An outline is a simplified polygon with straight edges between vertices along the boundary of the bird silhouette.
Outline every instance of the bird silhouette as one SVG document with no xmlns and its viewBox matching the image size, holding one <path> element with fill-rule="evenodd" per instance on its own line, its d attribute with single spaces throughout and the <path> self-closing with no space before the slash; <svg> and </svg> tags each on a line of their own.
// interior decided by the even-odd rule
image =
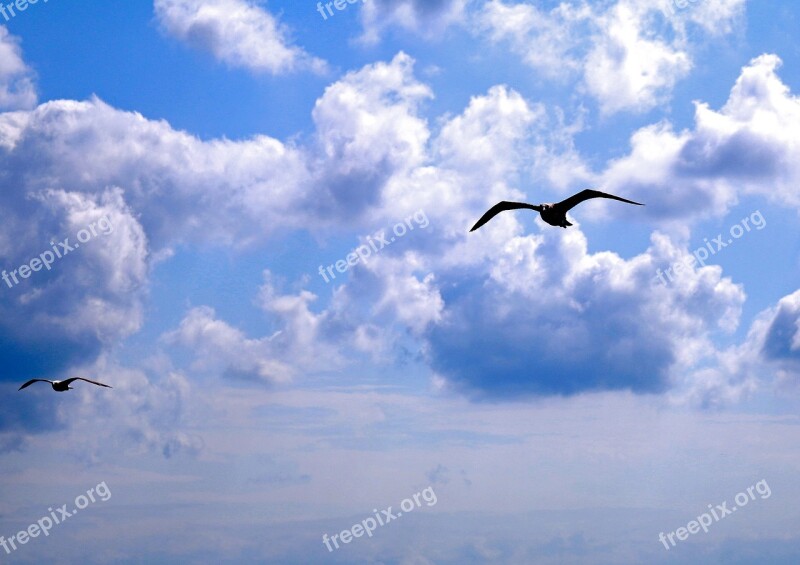
<svg viewBox="0 0 800 565">
<path fill-rule="evenodd" d="M 637 205 L 643 204 L 591 189 L 586 189 L 558 203 L 547 203 L 536 205 L 516 202 L 502 201 L 492 207 L 475 223 L 470 232 L 477 230 L 498 214 L 504 211 L 518 209 L 529 209 L 539 212 L 542 220 L 553 226 L 566 228 L 572 225 L 566 218 L 566 212 L 586 200 L 594 198 L 607 198 Z"/>
<path fill-rule="evenodd" d="M 20 391 L 25 388 L 36 382 L 47 382 L 51 384 L 54 391 L 60 392 L 64 392 L 68 390 L 74 390 L 69 385 L 75 381 L 79 380 L 107 388 L 114 388 L 102 383 L 79 377 L 75 377 L 61 381 L 53 381 L 45 379 L 34 379 L 30 380 L 21 386 L 18 390 Z"/>
</svg>

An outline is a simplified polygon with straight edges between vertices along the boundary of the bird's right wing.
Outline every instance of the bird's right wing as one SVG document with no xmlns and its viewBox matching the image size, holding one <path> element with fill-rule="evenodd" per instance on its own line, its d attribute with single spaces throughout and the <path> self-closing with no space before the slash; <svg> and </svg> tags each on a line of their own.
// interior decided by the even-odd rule
<svg viewBox="0 0 800 565">
<path fill-rule="evenodd" d="M 477 230 L 498 214 L 504 211 L 519 209 L 531 209 L 537 211 L 541 211 L 541 206 L 531 205 L 532 204 L 505 201 L 501 201 L 488 210 L 476 223 L 470 230 L 470 232 Z"/>
<path fill-rule="evenodd" d="M 114 388 L 110 386 L 105 384 L 80 377 L 74 377 L 63 381 L 68 385 L 77 380 L 81 380 L 89 383 L 108 388 Z"/>
<path fill-rule="evenodd" d="M 32 379 L 22 385 L 18 390 L 19 392 L 32 384 L 36 382 L 50 382 L 50 381 L 43 379 Z"/>
<path fill-rule="evenodd" d="M 566 212 L 578 204 L 587 200 L 595 198 L 606 198 L 637 205 L 643 205 L 643 204 L 607 193 L 591 189 L 586 189 L 554 205 Z"/>
</svg>

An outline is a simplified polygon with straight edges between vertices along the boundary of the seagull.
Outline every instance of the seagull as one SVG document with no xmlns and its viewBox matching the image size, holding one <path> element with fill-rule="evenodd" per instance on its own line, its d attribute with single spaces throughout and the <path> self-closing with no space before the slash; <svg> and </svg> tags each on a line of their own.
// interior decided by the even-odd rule
<svg viewBox="0 0 800 565">
<path fill-rule="evenodd" d="M 587 200 L 594 198 L 607 198 L 637 205 L 644 205 L 639 203 L 616 196 L 591 189 L 586 189 L 558 203 L 546 203 L 539 205 L 534 205 L 525 203 L 502 201 L 492 207 L 481 217 L 471 229 L 470 232 L 477 230 L 498 214 L 504 211 L 524 208 L 539 212 L 542 220 L 553 226 L 566 228 L 573 225 L 566 218 L 566 213 L 575 206 Z"/>
<path fill-rule="evenodd" d="M 74 390 L 69 385 L 75 381 L 79 380 L 107 388 L 114 388 L 102 383 L 79 377 L 75 377 L 61 381 L 53 381 L 45 379 L 34 379 L 30 380 L 21 386 L 18 390 L 20 391 L 25 388 L 36 382 L 47 382 L 51 384 L 54 391 L 60 392 L 64 392 L 68 390 Z"/>
</svg>

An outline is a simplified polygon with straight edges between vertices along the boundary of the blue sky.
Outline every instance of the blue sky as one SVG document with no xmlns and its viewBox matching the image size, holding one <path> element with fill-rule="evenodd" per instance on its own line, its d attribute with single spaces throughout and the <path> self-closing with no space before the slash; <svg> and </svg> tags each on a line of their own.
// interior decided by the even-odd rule
<svg viewBox="0 0 800 565">
<path fill-rule="evenodd" d="M 313 2 L 214 0 L 73 3 L 52 0 L 31 5 L 0 28 L 0 270 L 0 357 L 0 560 L 11 563 L 371 563 L 407 565 L 483 563 L 796 563 L 800 554 L 799 486 L 800 212 L 800 54 L 796 2 L 734 0 L 652 1 L 365 0 L 323 19 Z M 554 202 L 591 186 L 646 204 L 643 208 L 596 200 L 571 210 L 569 230 L 554 228 L 524 210 L 503 213 L 475 233 L 467 229 L 499 200 Z M 329 551 L 323 540 L 425 491 L 436 495 L 374 532 Z M 734 513 L 666 549 L 658 535 L 670 533 L 759 483 L 767 486 Z M 111 494 L 23 545 L 17 533 L 104 482 Z M 109 383 L 111 391 L 80 382 L 63 395 L 41 383 L 19 392 L 26 379 L 76 377 Z M 690 261 L 700 248 L 711 249 L 705 264 L 684 268 L 664 285 L 658 275 Z M 45 252 L 65 241 L 81 244 L 43 268 Z"/>
</svg>

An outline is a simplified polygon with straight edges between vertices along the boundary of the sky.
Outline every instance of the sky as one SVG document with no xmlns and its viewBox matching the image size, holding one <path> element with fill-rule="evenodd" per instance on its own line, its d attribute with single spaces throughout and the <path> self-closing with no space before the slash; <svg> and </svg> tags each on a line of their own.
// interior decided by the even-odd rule
<svg viewBox="0 0 800 565">
<path fill-rule="evenodd" d="M 800 44 L 796 41 L 800 6 L 790 0 L 362 0 L 353 1 L 159 0 L 84 2 L 20 0 L 0 21 L 0 563 L 297 564 L 795 564 L 800 556 L 800 418 Z M 570 210 L 570 229 L 553 228 L 528 209 L 502 213 L 475 233 L 469 228 L 497 201 L 557 202 L 589 186 L 645 205 L 595 200 Z M 40 382 L 18 391 L 28 379 L 64 380 L 75 376 L 106 383 L 111 389 L 78 380 L 63 394 Z"/>
</svg>

